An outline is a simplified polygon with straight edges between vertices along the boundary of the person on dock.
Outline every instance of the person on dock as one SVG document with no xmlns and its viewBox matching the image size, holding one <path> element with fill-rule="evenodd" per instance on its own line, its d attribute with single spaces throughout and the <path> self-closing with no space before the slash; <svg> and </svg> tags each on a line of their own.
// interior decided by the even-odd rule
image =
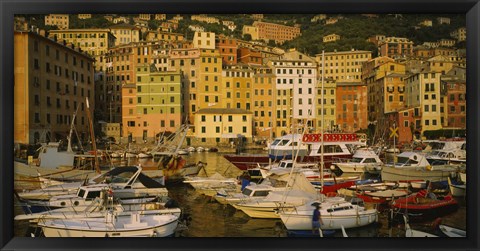
<svg viewBox="0 0 480 251">
<path fill-rule="evenodd" d="M 323 223 L 322 218 L 321 220 L 320 208 L 320 204 L 316 203 L 318 204 L 315 204 L 315 208 L 313 212 L 312 221 L 312 233 L 315 233 L 316 230 L 321 231 L 321 228 L 320 228 Z"/>
</svg>

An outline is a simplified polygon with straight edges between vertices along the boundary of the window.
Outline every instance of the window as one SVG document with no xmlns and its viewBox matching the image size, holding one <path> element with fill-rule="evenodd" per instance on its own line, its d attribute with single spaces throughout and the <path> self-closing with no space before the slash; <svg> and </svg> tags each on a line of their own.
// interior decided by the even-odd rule
<svg viewBox="0 0 480 251">
<path fill-rule="evenodd" d="M 201 132 L 204 133 L 206 133 L 206 127 L 204 126 L 201 127 Z"/>
<path fill-rule="evenodd" d="M 233 116 L 232 115 L 228 115 L 228 122 L 232 122 L 233 120 Z"/>
<path fill-rule="evenodd" d="M 407 121 L 404 121 L 404 127 L 408 127 L 409 125 L 409 121 L 405 120 Z"/>
<path fill-rule="evenodd" d="M 427 112 L 429 111 L 429 106 L 427 105 L 424 106 L 424 111 Z"/>
</svg>

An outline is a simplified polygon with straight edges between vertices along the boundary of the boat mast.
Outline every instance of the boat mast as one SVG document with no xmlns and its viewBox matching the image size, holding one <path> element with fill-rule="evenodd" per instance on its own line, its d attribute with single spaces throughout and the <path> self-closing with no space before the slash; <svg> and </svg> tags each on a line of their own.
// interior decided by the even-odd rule
<svg viewBox="0 0 480 251">
<path fill-rule="evenodd" d="M 321 182 L 321 192 L 323 192 L 324 182 L 324 79 L 325 65 L 324 56 L 324 52 L 322 49 L 322 66 L 321 87 L 321 122 L 321 166 L 320 170 Z"/>
<path fill-rule="evenodd" d="M 89 106 L 88 96 L 86 99 L 87 115 L 87 116 L 89 123 L 90 131 L 92 143 L 92 148 L 94 152 L 94 158 L 95 156 L 94 163 L 94 164 L 96 172 L 100 174 L 101 172 L 98 163 L 97 156 L 97 152 L 95 138 L 93 127 L 93 120 L 92 122 Z"/>
<path fill-rule="evenodd" d="M 73 152 L 71 145 L 72 138 L 72 134 L 74 127 L 74 123 L 76 115 L 78 111 L 78 105 L 75 112 L 73 115 L 73 116 L 70 129 L 69 135 L 68 137 L 68 141 L 67 152 Z"/>
</svg>

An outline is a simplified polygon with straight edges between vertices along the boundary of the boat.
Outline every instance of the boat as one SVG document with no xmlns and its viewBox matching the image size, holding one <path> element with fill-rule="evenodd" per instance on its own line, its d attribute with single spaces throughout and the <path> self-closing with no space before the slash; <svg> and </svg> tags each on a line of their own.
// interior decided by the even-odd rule
<svg viewBox="0 0 480 251">
<path fill-rule="evenodd" d="M 453 184 L 450 177 L 448 179 L 448 183 L 450 191 L 452 195 L 452 196 L 457 197 L 465 197 L 466 193 L 466 185 L 465 183 L 461 184 Z"/>
<path fill-rule="evenodd" d="M 153 156 L 152 154 L 148 153 L 141 152 L 139 153 L 138 153 L 137 157 L 141 159 L 146 158 L 152 158 Z"/>
<path fill-rule="evenodd" d="M 334 162 L 330 167 L 334 173 L 338 176 L 344 173 L 359 173 L 361 174 L 365 172 L 377 174 L 381 171 L 383 164 L 378 155 L 372 150 L 358 149 L 354 154 L 352 158 L 347 162 Z"/>
<path fill-rule="evenodd" d="M 449 237 L 467 237 L 466 232 L 465 230 L 460 229 L 449 226 L 442 224 L 440 224 L 439 227 L 442 233 Z"/>
<path fill-rule="evenodd" d="M 433 165 L 458 164 L 462 164 L 466 163 L 466 150 L 462 149 L 444 149 L 440 150 L 433 150 L 426 154 L 426 159 Z"/>
<path fill-rule="evenodd" d="M 40 221 L 37 225 L 41 227 L 45 237 L 148 237 L 165 237 L 173 235 L 178 223 L 178 216 L 173 214 L 155 215 L 141 215 L 138 213 L 131 213 L 130 217 L 119 217 L 109 211 L 103 219 L 94 218 L 86 220 L 74 219 L 70 220 L 60 219 L 49 219 Z"/>
<path fill-rule="evenodd" d="M 403 216 L 405 224 L 405 237 L 439 237 L 439 236 L 425 232 L 418 230 L 412 229 L 408 222 L 408 220 L 406 216 Z"/>
<path fill-rule="evenodd" d="M 443 165 L 432 165 L 429 163 L 424 155 L 414 152 L 404 152 L 396 156 L 398 157 L 395 163 L 389 162 L 382 167 L 381 174 L 382 180 L 387 181 L 399 181 L 418 180 L 441 181 L 446 181 L 448 177 L 454 176 L 456 172 L 460 170 L 465 169 L 465 165 L 455 165 L 451 164 Z"/>
<path fill-rule="evenodd" d="M 237 203 L 244 202 L 248 202 L 261 199 L 266 197 L 271 191 L 281 191 L 285 190 L 285 187 L 275 187 L 265 183 L 270 183 L 265 181 L 261 184 L 252 183 L 244 188 L 241 192 L 234 192 L 236 193 L 229 192 L 223 189 L 217 191 L 216 195 L 214 197 L 219 203 L 224 204 L 229 204 L 231 205 Z"/>
<path fill-rule="evenodd" d="M 457 149 L 461 149 L 465 150 L 466 148 L 466 140 L 463 138 L 450 138 L 452 139 L 440 140 L 426 140 L 422 142 L 427 144 L 426 145 L 422 151 L 422 152 L 427 153 L 437 150 L 446 150 Z"/>
<path fill-rule="evenodd" d="M 183 183 L 189 184 L 198 192 L 210 196 L 214 196 L 217 192 L 218 189 L 225 189 L 231 191 L 238 191 L 238 181 L 233 178 L 226 178 L 219 173 L 215 173 L 208 177 L 186 177 Z"/>
<path fill-rule="evenodd" d="M 205 150 L 205 148 L 200 146 L 196 148 L 196 151 L 199 152 L 204 152 Z"/>
<path fill-rule="evenodd" d="M 456 200 L 449 194 L 443 196 L 437 195 L 427 190 L 422 190 L 418 192 L 405 197 L 400 198 L 393 200 L 391 206 L 397 213 L 404 214 L 408 215 L 409 220 L 414 221 L 422 221 L 434 219 L 441 216 L 454 212 L 458 209 L 458 204 Z"/>
<path fill-rule="evenodd" d="M 246 170 L 252 168 L 256 168 L 258 165 L 263 166 L 267 166 L 273 161 L 278 161 L 284 159 L 293 159 L 292 156 L 298 156 L 297 163 L 312 163 L 319 162 L 321 158 L 320 147 L 321 134 L 306 134 L 302 136 L 302 134 L 288 134 L 274 140 L 270 146 L 267 155 L 261 154 L 228 154 L 223 157 L 241 170 Z M 334 158 L 343 158 L 347 159 L 352 157 L 357 147 L 366 146 L 365 139 L 356 134 L 336 133 L 324 134 L 324 157 L 325 167 L 328 169 Z"/>
<path fill-rule="evenodd" d="M 342 188 L 337 193 L 345 196 L 356 197 L 362 199 L 366 203 L 372 203 L 384 206 L 386 206 L 394 199 L 407 196 L 409 193 L 408 189 L 410 183 L 390 182 L 381 182 L 377 183 L 368 184 L 360 185 L 356 185 L 346 188 Z"/>
<path fill-rule="evenodd" d="M 293 231 L 312 230 L 312 215 L 316 205 L 320 205 L 320 216 L 323 222 L 321 226 L 321 230 L 332 230 L 345 228 L 345 229 L 365 226 L 374 223 L 378 221 L 378 211 L 375 209 L 367 209 L 362 205 L 358 201 L 354 203 L 347 201 L 343 198 L 339 197 L 327 197 L 320 201 L 311 201 L 295 208 L 294 210 L 284 211 L 279 211 L 280 218 L 288 231 Z"/>
<path fill-rule="evenodd" d="M 190 147 L 189 146 L 187 150 L 189 151 L 187 152 L 195 152 L 196 150 L 196 148 L 191 146 Z"/>
</svg>

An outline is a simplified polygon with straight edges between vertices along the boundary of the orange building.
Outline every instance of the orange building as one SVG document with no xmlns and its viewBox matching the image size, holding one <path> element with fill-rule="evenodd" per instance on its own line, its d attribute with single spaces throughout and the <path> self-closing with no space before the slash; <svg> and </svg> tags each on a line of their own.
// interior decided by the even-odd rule
<svg viewBox="0 0 480 251">
<path fill-rule="evenodd" d="M 367 85 L 359 82 L 337 82 L 336 95 L 336 110 L 337 118 L 336 122 L 340 130 L 344 132 L 353 132 L 357 131 L 361 129 L 366 129 L 368 125 L 367 114 Z"/>
<path fill-rule="evenodd" d="M 292 40 L 297 37 L 301 35 L 300 27 L 294 27 L 277 24 L 264 22 L 255 21 L 252 26 L 258 28 L 258 34 L 259 38 L 267 41 L 272 40 L 276 42 L 281 44 L 287 41 Z"/>
<path fill-rule="evenodd" d="M 413 55 L 413 42 L 409 40 L 406 38 L 390 37 L 386 37 L 385 39 L 380 42 L 378 46 L 379 48 L 379 52 L 380 56 L 385 56 L 393 58 L 400 58 L 408 57 Z"/>
<path fill-rule="evenodd" d="M 222 58 L 222 64 L 225 65 L 229 65 L 236 64 L 237 62 L 237 53 L 238 47 L 237 40 L 233 38 L 223 37 L 225 36 L 219 36 L 216 42 L 216 46 Z"/>
<path fill-rule="evenodd" d="M 250 64 L 261 65 L 262 63 L 262 55 L 261 51 L 255 49 L 245 48 L 247 47 L 243 47 L 238 50 L 238 61 L 245 64 Z"/>
</svg>

